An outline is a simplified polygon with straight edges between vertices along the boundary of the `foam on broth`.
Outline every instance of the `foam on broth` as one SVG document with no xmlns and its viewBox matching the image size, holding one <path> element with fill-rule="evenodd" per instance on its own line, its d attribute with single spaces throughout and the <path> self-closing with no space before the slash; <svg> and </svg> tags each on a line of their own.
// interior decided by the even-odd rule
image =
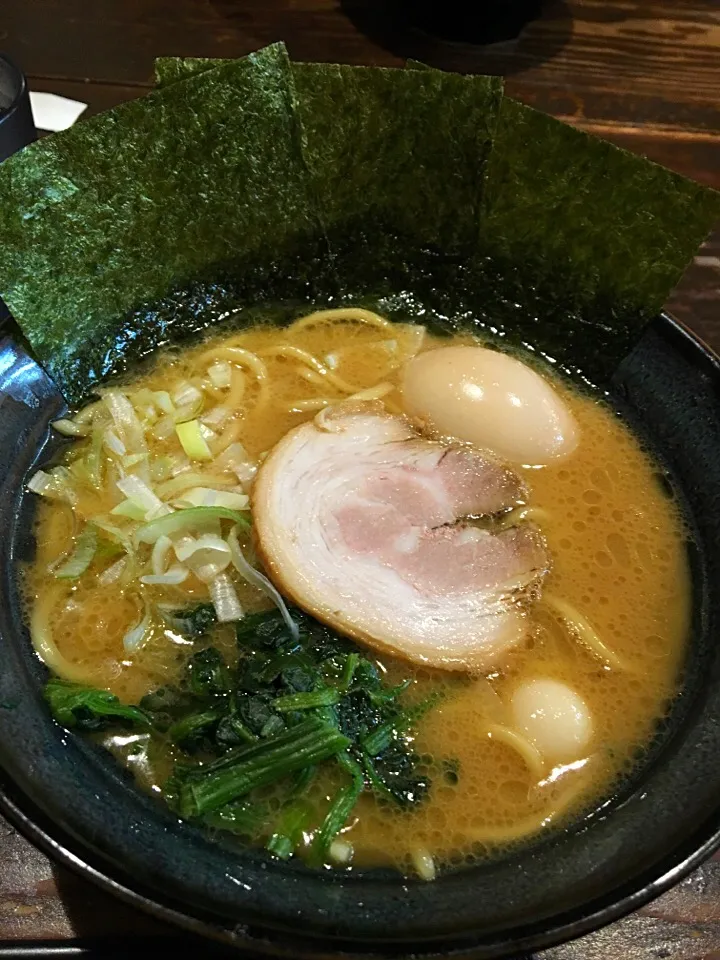
<svg viewBox="0 0 720 960">
<path fill-rule="evenodd" d="M 525 647 L 512 651 L 503 667 L 480 681 L 384 659 L 380 666 L 394 676 L 413 678 L 415 691 L 442 688 L 446 699 L 420 723 L 414 747 L 426 757 L 434 783 L 426 802 L 413 812 L 399 814 L 363 794 L 343 835 L 353 843 L 355 866 L 390 865 L 409 871 L 413 852 L 421 849 L 447 863 L 463 863 L 537 831 L 554 809 L 557 821 L 593 807 L 636 762 L 675 693 L 687 639 L 690 610 L 690 584 L 684 523 L 677 504 L 669 497 L 656 466 L 619 417 L 606 404 L 556 379 L 555 383 L 576 419 L 582 436 L 576 452 L 563 463 L 524 471 L 533 505 L 547 514 L 541 525 L 553 559 L 543 590 L 574 605 L 594 626 L 602 640 L 629 665 L 627 671 L 609 670 L 581 645 L 542 601 L 531 611 L 531 636 Z M 58 583 L 46 568 L 65 552 L 74 531 L 71 510 L 54 503 L 39 503 L 37 559 L 25 577 L 28 605 L 45 604 L 50 613 L 54 641 L 65 659 L 84 668 L 88 682 L 107 688 L 129 703 L 179 676 L 190 647 L 158 625 L 146 647 L 131 657 L 123 651 L 122 638 L 139 617 L 138 601 L 120 586 Z M 405 335 L 404 328 L 373 329 L 360 324 L 336 323 L 295 331 L 265 325 L 184 351 L 166 352 L 135 384 L 165 390 L 168 382 L 205 374 L 208 349 L 231 343 L 254 352 L 289 343 L 331 361 L 334 372 L 360 389 L 398 380 L 392 361 L 394 340 Z M 488 732 L 488 726 L 520 680 L 546 676 L 566 682 L 583 697 L 593 714 L 594 730 L 591 755 L 550 774 L 540 785 L 534 781 L 519 754 Z M 267 358 L 272 388 L 263 410 L 252 412 L 252 382 L 237 391 L 240 416 L 232 429 L 252 456 L 261 456 L 293 426 L 315 415 L 313 411 L 291 412 L 309 401 L 333 394 L 316 378 L 304 378 L 286 356 Z M 136 754 L 130 764 L 144 785 L 161 785 L 167 761 Z M 233 629 L 218 627 L 212 640 L 229 659 L 236 656 Z M 202 587 L 191 579 L 173 591 L 179 606 L 189 601 Z M 326 806 L 334 784 L 320 782 L 312 801 L 321 809 Z M 95 494 L 78 507 L 87 516 L 109 507 Z M 248 586 L 241 599 L 250 609 L 263 607 L 263 598 Z M 117 738 L 114 751 L 127 758 L 126 738 Z M 428 335 L 423 350 L 449 343 Z M 392 406 L 401 404 L 398 390 L 386 397 Z"/>
</svg>

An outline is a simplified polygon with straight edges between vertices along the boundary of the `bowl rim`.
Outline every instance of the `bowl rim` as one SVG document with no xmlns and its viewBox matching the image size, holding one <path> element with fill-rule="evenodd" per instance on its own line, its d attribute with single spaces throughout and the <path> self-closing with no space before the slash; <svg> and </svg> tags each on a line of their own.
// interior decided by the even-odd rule
<svg viewBox="0 0 720 960">
<path fill-rule="evenodd" d="M 201 908 L 194 917 L 155 890 L 144 889 L 141 883 L 129 887 L 120 871 L 53 820 L 0 768 L 0 813 L 25 837 L 54 860 L 89 880 L 106 892 L 160 920 L 231 946 L 294 958 L 316 957 L 319 942 L 326 957 L 337 951 L 345 956 L 387 955 L 392 952 L 366 941 L 357 940 L 358 951 L 338 942 L 336 951 L 323 936 L 296 939 L 283 932 L 258 930 L 240 924 L 233 927 L 209 916 L 201 920 Z M 588 912 L 575 907 L 541 922 L 542 929 L 528 934 L 521 939 L 498 941 L 496 947 L 482 945 L 483 957 L 502 957 L 511 952 L 540 950 L 583 936 L 636 910 L 669 889 L 699 866 L 720 847 L 720 812 L 719 808 L 708 836 L 708 822 L 703 822 L 691 838 L 664 859 L 672 861 L 660 875 L 612 901 Z M 720 356 L 686 324 L 665 311 L 654 320 L 673 340 L 676 351 L 692 355 L 694 364 L 707 369 L 716 384 L 720 384 Z M 412 949 L 413 956 L 471 956 L 480 945 L 455 945 L 446 951 L 434 940 L 429 942 L 427 951 Z"/>
</svg>

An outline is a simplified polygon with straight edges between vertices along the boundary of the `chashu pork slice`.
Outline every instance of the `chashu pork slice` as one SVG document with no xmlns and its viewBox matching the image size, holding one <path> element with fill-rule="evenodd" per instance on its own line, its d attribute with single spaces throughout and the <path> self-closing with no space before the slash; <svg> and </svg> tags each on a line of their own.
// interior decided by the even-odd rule
<svg viewBox="0 0 720 960">
<path fill-rule="evenodd" d="M 481 452 L 422 438 L 405 418 L 389 415 L 373 404 L 355 404 L 326 409 L 313 420 L 290 431 L 273 449 L 258 471 L 253 491 L 253 510 L 259 552 L 274 583 L 307 612 L 367 645 L 416 662 L 452 670 L 482 671 L 498 663 L 504 651 L 524 638 L 525 619 L 520 600 L 539 584 L 548 564 L 543 538 L 527 524 L 494 534 L 457 518 L 495 513 L 525 500 L 525 490 L 519 476 Z"/>
</svg>

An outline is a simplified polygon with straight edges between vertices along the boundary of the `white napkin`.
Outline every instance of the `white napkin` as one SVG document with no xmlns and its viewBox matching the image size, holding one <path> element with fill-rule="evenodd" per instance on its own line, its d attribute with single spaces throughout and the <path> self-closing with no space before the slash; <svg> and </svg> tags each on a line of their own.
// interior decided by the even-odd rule
<svg viewBox="0 0 720 960">
<path fill-rule="evenodd" d="M 31 107 L 36 128 L 44 131 L 57 132 L 68 128 L 73 125 L 86 108 L 88 104 L 50 93 L 30 91 L 30 97 Z"/>
</svg>

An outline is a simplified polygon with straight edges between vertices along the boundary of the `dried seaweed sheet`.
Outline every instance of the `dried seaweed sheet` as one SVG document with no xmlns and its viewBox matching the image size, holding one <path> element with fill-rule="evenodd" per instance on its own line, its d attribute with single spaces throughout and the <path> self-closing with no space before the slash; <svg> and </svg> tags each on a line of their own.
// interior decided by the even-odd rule
<svg viewBox="0 0 720 960">
<path fill-rule="evenodd" d="M 297 115 L 304 155 L 321 218 L 329 231 L 341 223 L 358 224 L 365 217 L 364 232 L 370 235 L 378 222 L 422 243 L 432 243 L 450 252 L 472 252 L 478 241 L 485 162 L 491 146 L 502 95 L 502 81 L 496 77 L 463 77 L 432 70 L 418 75 L 395 69 L 326 64 L 292 63 Z M 162 58 L 156 62 L 156 77 L 161 88 L 230 61 L 193 58 Z"/>
<path fill-rule="evenodd" d="M 720 195 L 658 165 L 513 100 L 504 97 L 488 169 L 484 234 L 494 251 L 515 262 L 527 261 L 528 277 L 546 283 L 559 276 L 575 301 L 615 303 L 648 318 L 660 309 L 694 253 L 720 215 Z M 559 303 L 567 290 L 558 290 Z"/>
<path fill-rule="evenodd" d="M 70 399 L 78 397 L 107 372 L 106 355 L 123 335 L 123 319 L 141 301 L 161 297 L 172 287 L 187 282 L 216 264 L 266 249 L 281 250 L 293 239 L 317 231 L 297 146 L 289 98 L 289 63 L 283 47 L 278 44 L 253 57 L 221 66 L 210 74 L 186 80 L 83 122 L 64 133 L 41 140 L 0 166 L 0 272 L 2 296 L 38 356 Z"/>
<path fill-rule="evenodd" d="M 250 318 L 254 301 L 369 300 L 407 319 L 433 311 L 450 328 L 498 329 L 515 341 L 525 340 L 600 381 L 611 372 L 649 317 L 659 309 L 720 212 L 720 195 L 504 97 L 499 79 L 450 75 L 414 64 L 411 70 L 289 63 L 281 44 L 236 61 L 165 57 L 157 62 L 159 91 L 41 142 L 0 168 L 0 290 L 39 356 L 72 400 L 134 352 L 145 352 L 177 332 L 198 329 L 238 306 Z"/>
</svg>

